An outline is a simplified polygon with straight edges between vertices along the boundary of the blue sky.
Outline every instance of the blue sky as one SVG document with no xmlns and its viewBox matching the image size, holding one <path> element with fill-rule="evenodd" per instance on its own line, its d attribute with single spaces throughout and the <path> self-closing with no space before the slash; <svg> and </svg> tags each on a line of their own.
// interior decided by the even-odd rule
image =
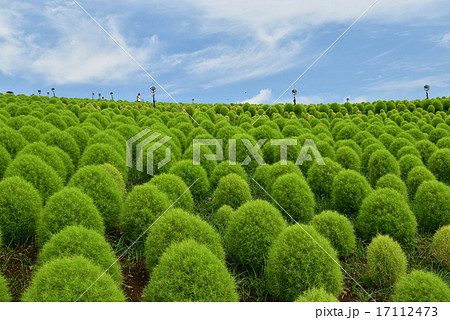
<svg viewBox="0 0 450 320">
<path fill-rule="evenodd" d="M 237 102 L 273 103 L 305 70 L 374 0 L 175 0 L 136 0 L 116 2 L 100 0 L 77 0 L 115 40 L 178 102 L 190 102 L 193 97 L 197 103 Z M 446 0 L 380 0 L 334 47 L 293 86 L 299 90 L 298 100 L 302 103 L 343 102 L 347 96 L 351 102 L 398 99 L 415 99 L 424 97 L 423 85 L 430 84 L 432 96 L 450 96 L 450 2 Z M 157 101 L 173 101 L 98 25 L 72 0 L 0 1 L 0 92 L 11 90 L 16 93 L 33 94 L 39 89 L 45 93 L 55 86 L 57 96 L 90 98 L 92 93 L 102 93 L 107 100 L 112 90 L 116 99 L 134 100 L 139 91 L 146 100 L 152 99 L 148 87 L 157 86 Z M 293 100 L 290 90 L 278 100 L 284 102 Z"/>
</svg>

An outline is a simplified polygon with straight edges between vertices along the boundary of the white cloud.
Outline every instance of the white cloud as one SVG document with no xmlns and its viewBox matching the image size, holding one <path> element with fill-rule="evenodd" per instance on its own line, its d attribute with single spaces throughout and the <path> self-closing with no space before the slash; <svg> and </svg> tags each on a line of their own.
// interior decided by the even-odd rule
<svg viewBox="0 0 450 320">
<path fill-rule="evenodd" d="M 268 104 L 273 102 L 272 94 L 272 90 L 270 89 L 261 89 L 259 93 L 255 96 L 240 103 L 260 104 Z"/>
<path fill-rule="evenodd" d="M 59 84 L 106 82 L 129 79 L 139 68 L 98 26 L 77 8 L 73 6 L 38 6 L 39 4 L 23 6 L 21 2 L 21 11 L 14 6 L 9 10 L 0 11 L 0 61 L 0 71 L 6 74 L 22 76 L 29 78 L 37 75 L 48 82 Z M 116 40 L 138 61 L 146 62 L 153 56 L 158 47 L 158 40 L 157 36 L 144 40 L 139 47 L 131 47 L 116 26 L 120 23 L 115 18 L 110 16 L 101 22 Z M 39 20 L 45 21 L 41 27 L 51 29 L 51 35 L 57 37 L 49 42 L 42 42 L 38 39 L 41 35 L 33 31 L 24 32 L 26 27 L 20 23 L 26 21 L 31 11 L 40 12 Z"/>
<path fill-rule="evenodd" d="M 408 79 L 396 81 L 391 81 L 379 82 L 365 88 L 366 89 L 372 91 L 395 91 L 399 90 L 401 91 L 412 90 L 416 89 L 419 90 L 423 90 L 423 86 L 426 84 L 430 85 L 432 91 L 432 87 L 443 88 L 450 88 L 450 73 L 447 73 L 436 76 L 431 76 L 413 79 Z"/>
<path fill-rule="evenodd" d="M 450 48 L 450 33 L 448 33 L 443 36 L 442 37 L 438 42 L 438 44 L 444 47 L 446 47 Z"/>
</svg>

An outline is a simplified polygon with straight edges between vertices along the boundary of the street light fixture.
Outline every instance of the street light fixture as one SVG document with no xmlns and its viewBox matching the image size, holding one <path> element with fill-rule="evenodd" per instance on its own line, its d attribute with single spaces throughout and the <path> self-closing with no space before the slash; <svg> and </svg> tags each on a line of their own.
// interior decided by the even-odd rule
<svg viewBox="0 0 450 320">
<path fill-rule="evenodd" d="M 346 100 L 347 104 L 349 102 L 349 98 L 347 96 Z"/>
<path fill-rule="evenodd" d="M 429 85 L 426 85 L 425 84 L 424 89 L 426 93 L 426 99 L 429 99 L 429 94 L 430 86 Z"/>
<path fill-rule="evenodd" d="M 111 100 L 114 100 L 113 92 L 110 92 L 111 98 Z"/>
<path fill-rule="evenodd" d="M 53 97 L 55 97 L 55 88 L 51 88 L 52 94 L 53 92 Z"/>
<path fill-rule="evenodd" d="M 101 100 L 101 96 L 102 96 L 100 92 L 98 95 L 99 98 L 97 99 Z"/>
<path fill-rule="evenodd" d="M 39 88 L 38 92 L 39 98 L 41 96 L 41 92 L 42 92 Z"/>
<path fill-rule="evenodd" d="M 50 93 L 50 92 L 47 91 L 47 97 L 49 97 Z"/>
<path fill-rule="evenodd" d="M 155 86 L 152 86 L 150 89 L 152 93 L 153 101 L 153 107 L 156 108 L 155 94 L 156 88 Z"/>
<path fill-rule="evenodd" d="M 91 96 L 92 98 L 90 99 L 94 100 L 95 93 L 93 92 Z"/>
<path fill-rule="evenodd" d="M 294 105 L 296 105 L 296 96 L 298 92 L 297 89 L 293 89 L 292 92 L 294 97 L 293 100 Z"/>
</svg>

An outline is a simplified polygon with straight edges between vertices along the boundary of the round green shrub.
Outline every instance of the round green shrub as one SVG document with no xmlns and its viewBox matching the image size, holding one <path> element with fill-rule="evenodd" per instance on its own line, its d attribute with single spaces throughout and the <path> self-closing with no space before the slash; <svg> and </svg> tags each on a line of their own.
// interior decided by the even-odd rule
<svg viewBox="0 0 450 320">
<path fill-rule="evenodd" d="M 361 159 L 361 166 L 364 171 L 367 171 L 369 164 L 370 158 L 373 153 L 379 150 L 386 150 L 384 146 L 378 143 L 376 144 L 372 144 L 366 147 L 363 152 Z"/>
<path fill-rule="evenodd" d="M 11 302 L 12 298 L 9 290 L 7 282 L 4 277 L 0 274 L 0 302 Z"/>
<path fill-rule="evenodd" d="M 31 142 L 30 143 L 39 141 L 41 138 L 41 134 L 39 130 L 34 127 L 30 126 L 31 125 L 27 125 L 22 127 L 17 131 L 29 142 Z"/>
<path fill-rule="evenodd" d="M 0 146 L 0 181 L 3 177 L 3 175 L 10 163 L 12 159 L 8 151 L 1 145 Z"/>
<path fill-rule="evenodd" d="M 108 172 L 114 180 L 119 188 L 124 198 L 126 195 L 126 186 L 122 175 L 118 169 L 114 166 L 108 163 L 103 163 L 105 164 L 99 165 Z"/>
<path fill-rule="evenodd" d="M 450 149 L 445 148 L 441 149 L 435 151 L 430 157 L 428 161 L 428 167 L 433 174 L 435 175 L 438 180 L 450 186 Z"/>
<path fill-rule="evenodd" d="M 283 229 L 287 228 L 287 224 L 278 210 L 268 202 L 261 200 L 254 200 L 243 205 L 234 212 L 231 219 L 228 224 L 225 242 L 229 259 L 234 262 L 246 266 L 250 267 L 256 271 L 261 271 L 264 266 L 269 247 Z"/>
<path fill-rule="evenodd" d="M 443 137 L 445 138 L 441 138 L 439 141 L 438 140 L 436 144 L 439 149 L 443 149 L 445 148 L 450 149 L 450 137 Z"/>
<path fill-rule="evenodd" d="M 403 156 L 408 155 L 413 155 L 419 158 L 420 159 L 422 159 L 422 156 L 418 150 L 413 146 L 405 146 L 398 151 L 397 155 L 397 159 L 401 159 Z"/>
<path fill-rule="evenodd" d="M 79 255 L 84 257 L 100 267 L 104 270 L 110 268 L 107 273 L 120 285 L 122 281 L 122 276 L 119 263 L 115 263 L 115 255 L 111 247 L 102 235 L 95 231 L 84 227 L 80 225 L 73 225 L 65 228 L 52 236 L 48 242 L 46 242 L 39 254 L 37 265 L 41 266 L 50 261 L 59 258 L 75 256 Z"/>
<path fill-rule="evenodd" d="M 450 268 L 450 224 L 442 227 L 434 234 L 431 246 L 432 253 L 437 260 L 441 263 L 448 268 Z"/>
<path fill-rule="evenodd" d="M 435 144 L 430 141 L 426 140 L 422 140 L 417 142 L 414 145 L 421 155 L 422 160 L 426 166 L 430 157 L 438 148 Z"/>
<path fill-rule="evenodd" d="M 450 301 L 450 288 L 443 280 L 433 273 L 431 272 L 415 270 L 398 281 L 395 287 L 393 298 L 392 298 L 394 302 L 446 302 Z"/>
<path fill-rule="evenodd" d="M 44 245 L 53 235 L 59 232 L 67 226 L 78 225 L 94 230 L 100 234 L 103 234 L 105 230 L 102 217 L 94 204 L 92 199 L 87 195 L 81 192 L 78 188 L 66 187 L 49 198 L 38 220 L 37 229 L 38 242 L 40 246 Z"/>
<path fill-rule="evenodd" d="M 208 160 L 203 156 L 214 154 L 209 146 L 201 145 L 200 148 L 200 158 L 198 159 L 194 159 L 194 147 L 192 143 L 185 151 L 182 157 L 182 159 L 193 161 L 195 160 L 199 160 L 200 161 L 196 163 L 196 165 L 200 164 L 205 170 L 206 171 L 208 176 L 211 176 L 212 172 L 213 172 L 217 165 L 217 161 L 214 161 Z M 213 139 L 212 135 L 211 137 L 207 139 Z"/>
<path fill-rule="evenodd" d="M 193 165 L 192 160 L 183 160 L 175 163 L 171 168 L 169 172 L 170 174 L 174 174 L 180 177 L 185 182 L 187 186 L 192 188 L 190 190 L 194 199 L 195 200 L 199 201 L 207 197 L 210 193 L 210 184 L 208 179 L 207 174 L 204 168 L 200 166 Z"/>
<path fill-rule="evenodd" d="M 321 165 L 314 163 L 309 170 L 308 173 L 307 181 L 311 189 L 316 196 L 320 198 L 323 197 L 329 198 L 331 197 L 333 181 L 335 177 L 343 168 L 340 164 L 328 158 L 324 158 L 325 165 Z"/>
<path fill-rule="evenodd" d="M 220 207 L 224 205 L 229 205 L 235 209 L 241 206 L 246 202 L 251 200 L 252 198 L 249 185 L 248 185 L 247 181 L 240 177 L 239 175 L 232 173 L 222 178 L 221 178 L 216 189 L 214 193 L 214 203 L 216 207 Z"/>
<path fill-rule="evenodd" d="M 417 226 L 417 222 L 415 217 L 408 205 L 405 198 L 397 192 L 391 189 L 379 189 L 372 192 L 363 202 L 357 217 L 356 224 L 356 228 L 358 232 L 363 239 L 370 240 L 378 234 L 382 234 L 389 235 L 396 240 L 403 243 L 408 240 L 412 239 L 416 232 Z"/>
<path fill-rule="evenodd" d="M 322 236 L 326 238 L 341 257 L 347 257 L 355 252 L 356 244 L 356 239 L 352 223 L 344 216 L 334 211 L 325 211 L 313 217 L 311 224 Z"/>
<path fill-rule="evenodd" d="M 400 245 L 390 237 L 386 235 L 379 235 L 373 239 L 367 248 L 367 263 L 368 273 L 374 283 L 380 287 L 388 287 L 395 284 L 400 278 L 406 275 L 407 267 L 407 259 Z"/>
<path fill-rule="evenodd" d="M 53 129 L 42 136 L 42 141 L 48 145 L 52 145 L 56 146 L 60 148 L 68 154 L 71 158 L 75 166 L 77 165 L 80 157 L 80 150 L 78 145 L 73 137 L 69 133 L 57 129 Z"/>
<path fill-rule="evenodd" d="M 218 229 L 222 231 L 226 229 L 233 216 L 235 212 L 233 208 L 227 205 L 225 205 L 221 207 L 214 213 L 214 223 Z"/>
<path fill-rule="evenodd" d="M 16 156 L 17 152 L 21 150 L 23 148 L 28 144 L 27 140 L 18 132 L 15 130 L 9 127 L 0 127 L 0 138 L 1 144 L 8 152 L 11 156 L 13 158 Z"/>
<path fill-rule="evenodd" d="M 128 195 L 123 210 L 120 215 L 120 224 L 125 234 L 128 239 L 134 241 L 149 227 L 167 210 L 168 210 L 171 204 L 167 194 L 160 190 L 154 185 L 145 184 L 136 186 L 133 189 Z"/>
<path fill-rule="evenodd" d="M 416 216 L 420 227 L 429 231 L 436 231 L 442 226 L 450 224 L 450 187 L 441 182 L 435 181 L 424 181 L 418 188 L 415 197 Z"/>
<path fill-rule="evenodd" d="M 221 245 L 221 241 L 220 237 L 213 227 L 199 217 L 179 209 L 171 209 L 149 230 L 145 243 L 145 254 L 148 270 L 152 271 L 154 267 L 158 264 L 159 259 L 167 248 L 174 243 L 180 242 L 187 239 L 192 239 L 204 245 L 222 261 L 224 262 L 225 254 Z"/>
<path fill-rule="evenodd" d="M 179 243 L 175 243 L 167 249 L 160 259 L 159 263 L 154 269 L 149 283 L 144 292 L 144 301 L 175 302 L 237 302 L 239 298 L 236 290 L 236 286 L 233 278 L 229 273 L 223 262 L 205 246 L 198 243 L 194 240 L 190 239 Z"/>
<path fill-rule="evenodd" d="M 111 278 L 109 274 L 105 274 L 100 278 L 104 270 L 86 258 L 78 256 L 55 259 L 50 261 L 38 269 L 32 280 L 31 284 L 22 297 L 22 301 L 27 302 L 75 302 L 79 298 L 78 302 L 124 302 L 125 298 L 116 282 Z M 96 281 L 97 281 L 81 298 L 79 297 Z"/>
<path fill-rule="evenodd" d="M 265 186 L 265 188 L 269 193 L 272 191 L 272 187 L 274 183 L 277 179 L 283 175 L 288 174 L 295 174 L 302 178 L 304 177 L 299 167 L 292 162 L 288 161 L 286 165 L 279 163 L 279 162 L 266 167 L 268 168 L 267 172 L 262 172 L 262 177 L 258 177 L 258 179 L 256 179 L 256 171 L 255 174 L 255 178 L 260 184 L 260 179 Z M 267 166 L 260 166 L 256 169 L 262 168 Z"/>
<path fill-rule="evenodd" d="M 321 288 L 317 288 L 313 287 L 313 288 L 307 290 L 296 299 L 295 302 L 339 302 L 337 298 L 333 295 Z"/>
<path fill-rule="evenodd" d="M 342 165 L 343 168 L 347 169 L 351 169 L 357 171 L 358 173 L 361 165 L 361 161 L 358 155 L 352 148 L 348 147 L 340 147 L 336 152 L 336 159 L 335 159 L 338 163 Z"/>
<path fill-rule="evenodd" d="M 332 185 L 332 191 L 331 195 L 334 206 L 337 211 L 349 217 L 356 215 L 363 201 L 372 191 L 372 189 L 365 177 L 353 170 L 340 170 L 334 178 Z"/>
<path fill-rule="evenodd" d="M 371 184 L 375 186 L 378 179 L 385 175 L 391 173 L 400 176 L 400 168 L 398 163 L 394 156 L 390 152 L 386 150 L 378 150 L 371 154 L 368 166 L 368 177 Z"/>
<path fill-rule="evenodd" d="M 413 168 L 419 166 L 423 166 L 423 164 L 422 160 L 418 157 L 414 155 L 406 155 L 401 158 L 400 158 L 398 162 L 400 170 L 400 176 L 403 181 L 406 181 L 409 173 Z"/>
<path fill-rule="evenodd" d="M 314 287 L 321 288 L 332 294 L 337 296 L 342 290 L 343 278 L 340 267 L 330 258 L 330 256 L 337 262 L 337 254 L 328 241 L 316 231 L 313 227 L 304 225 L 303 226 L 293 225 L 284 229 L 271 246 L 269 250 L 265 277 L 266 278 L 269 291 L 278 301 L 292 301 L 305 291 Z M 310 236 L 316 240 L 313 241 Z"/>
<path fill-rule="evenodd" d="M 172 174 L 161 174 L 154 177 L 150 180 L 149 185 L 153 185 L 166 194 L 171 203 L 175 203 L 174 206 L 176 208 L 180 208 L 188 212 L 192 212 L 194 207 L 192 195 L 186 184 L 179 176 Z"/>
<path fill-rule="evenodd" d="M 406 182 L 408 193 L 410 199 L 414 200 L 417 189 L 424 181 L 429 181 L 436 180 L 435 177 L 432 172 L 425 167 L 423 166 L 418 166 L 411 169 L 411 170 L 408 175 Z"/>
<path fill-rule="evenodd" d="M 35 235 L 36 226 L 36 222 L 42 210 L 42 201 L 38 191 L 28 182 L 19 177 L 4 178 L 0 183 L 0 225 L 3 235 L 3 243 L 6 245 L 12 244 L 17 245 L 25 243 L 27 239 Z"/>
<path fill-rule="evenodd" d="M 18 176 L 31 183 L 39 192 L 44 202 L 54 193 L 61 189 L 63 186 L 63 181 L 53 168 L 39 158 L 35 156 L 27 154 L 22 154 L 24 155 L 17 156 L 11 163 L 5 172 L 4 177 Z"/>
<path fill-rule="evenodd" d="M 89 165 L 100 165 L 105 163 L 109 163 L 118 169 L 121 173 L 125 182 L 127 179 L 127 174 L 128 170 L 126 166 L 126 162 L 122 155 L 117 152 L 112 146 L 102 143 L 98 143 L 87 146 L 80 160 L 79 166 L 82 167 Z"/>
<path fill-rule="evenodd" d="M 315 203 L 314 195 L 304 178 L 294 173 L 293 173 L 283 175 L 276 179 L 271 189 L 271 195 L 279 205 L 283 207 L 286 211 L 295 221 L 303 223 L 308 223 L 314 215 Z"/>
<path fill-rule="evenodd" d="M 57 174 L 61 177 L 62 181 L 66 181 L 67 175 L 67 171 L 65 165 L 63 161 L 58 154 L 53 148 L 46 145 L 42 142 L 37 142 L 26 145 L 17 155 L 18 156 L 25 154 L 33 155 L 38 157 L 55 170 Z"/>
<path fill-rule="evenodd" d="M 66 181 L 70 179 L 70 178 L 73 174 L 75 170 L 75 168 L 72 160 L 68 154 L 58 147 L 54 146 L 50 146 L 50 149 L 54 150 L 58 155 L 63 162 L 66 170 Z"/>
<path fill-rule="evenodd" d="M 80 127 L 70 127 L 65 130 L 65 132 L 69 133 L 76 142 L 80 150 L 80 153 L 83 153 L 86 147 L 89 140 L 89 135 Z"/>
<path fill-rule="evenodd" d="M 389 188 L 395 190 L 399 193 L 407 199 L 408 195 L 407 188 L 405 183 L 401 178 L 396 175 L 392 174 L 387 174 L 378 180 L 376 185 L 376 189 Z"/>
<path fill-rule="evenodd" d="M 220 179 L 232 173 L 239 175 L 242 179 L 247 179 L 247 174 L 240 164 L 231 165 L 228 161 L 223 161 L 216 166 L 212 172 L 210 179 L 211 187 L 214 191 Z"/>
<path fill-rule="evenodd" d="M 122 195 L 120 190 L 116 183 L 107 170 L 106 170 L 100 166 L 87 166 L 78 170 L 72 177 L 68 184 L 68 187 L 74 187 L 79 189 L 91 198 L 101 215 L 107 232 L 108 231 L 112 230 L 114 226 L 119 226 L 119 216 L 123 206 L 122 199 Z"/>
</svg>

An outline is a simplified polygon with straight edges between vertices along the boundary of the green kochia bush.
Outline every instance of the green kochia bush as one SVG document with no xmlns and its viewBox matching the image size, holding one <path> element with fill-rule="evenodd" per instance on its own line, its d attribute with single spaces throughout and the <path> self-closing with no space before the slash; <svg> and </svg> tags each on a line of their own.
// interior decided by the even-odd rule
<svg viewBox="0 0 450 320">
<path fill-rule="evenodd" d="M 109 163 L 115 167 L 120 171 L 123 176 L 123 180 L 127 180 L 127 171 L 126 162 L 123 156 L 116 151 L 114 147 L 103 143 L 97 143 L 88 146 L 85 150 L 81 158 L 80 163 L 80 167 L 83 167 L 87 165 L 100 165 L 105 163 Z"/>
<path fill-rule="evenodd" d="M 107 231 L 118 225 L 119 215 L 122 210 L 122 194 L 117 184 L 108 172 L 100 166 L 87 166 L 78 170 L 72 177 L 68 184 L 69 187 L 75 187 L 79 189 L 84 193 L 91 197 L 95 205 L 102 216 Z"/>
<path fill-rule="evenodd" d="M 382 287 L 388 287 L 395 284 L 402 276 L 406 275 L 407 267 L 407 259 L 399 244 L 389 236 L 383 235 L 379 235 L 373 239 L 367 249 L 367 262 L 368 272 L 373 282 Z"/>
<path fill-rule="evenodd" d="M 409 173 L 413 168 L 419 166 L 423 166 L 423 162 L 422 161 L 419 157 L 412 155 L 406 155 L 401 158 L 400 158 L 398 162 L 400 170 L 400 175 L 404 182 L 405 181 L 406 181 Z"/>
<path fill-rule="evenodd" d="M 355 216 L 359 209 L 363 201 L 372 191 L 372 190 L 366 178 L 353 170 L 342 170 L 334 178 L 332 186 L 332 199 L 336 210 L 341 213 L 347 216 Z"/>
<path fill-rule="evenodd" d="M 220 231 L 222 231 L 226 229 L 234 214 L 234 209 L 227 205 L 225 205 L 221 207 L 214 213 L 214 223 L 219 230 Z"/>
<path fill-rule="evenodd" d="M 323 236 L 327 239 L 333 247 L 338 252 L 339 256 L 344 257 L 348 256 L 354 252 L 356 247 L 356 239 L 352 223 L 344 216 L 334 211 L 325 211 L 315 216 L 311 222 L 311 225 Z"/>
<path fill-rule="evenodd" d="M 1 145 L 0 146 L 0 179 L 4 178 L 3 177 L 3 175 L 6 169 L 9 165 L 11 161 L 11 157 L 7 150 Z"/>
<path fill-rule="evenodd" d="M 70 226 L 65 228 L 58 233 L 52 236 L 50 240 L 43 246 L 38 258 L 38 265 L 41 266 L 50 261 L 55 259 L 80 255 L 88 259 L 92 262 L 100 267 L 104 270 L 110 268 L 107 273 L 120 285 L 122 281 L 122 277 L 119 263 L 114 263 L 116 259 L 113 251 L 108 243 L 102 235 L 95 231 L 86 228 L 82 226 Z"/>
<path fill-rule="evenodd" d="M 317 197 L 324 197 L 329 198 L 331 197 L 333 181 L 335 177 L 343 168 L 339 163 L 335 162 L 328 158 L 324 158 L 325 165 L 321 165 L 314 163 L 311 167 L 308 172 L 308 176 L 307 181 L 311 189 Z"/>
<path fill-rule="evenodd" d="M 394 292 L 393 299 L 394 302 L 446 302 L 450 301 L 450 289 L 446 283 L 436 275 L 434 273 L 430 272 L 415 270 L 406 276 L 400 279 L 396 285 Z"/>
<path fill-rule="evenodd" d="M 418 187 L 425 181 L 430 181 L 435 180 L 433 173 L 423 166 L 417 166 L 419 167 L 415 167 L 408 173 L 407 182 L 406 180 L 408 192 L 410 199 L 414 200 L 416 193 Z"/>
<path fill-rule="evenodd" d="M 59 190 L 64 186 L 61 178 L 51 167 L 38 157 L 32 155 L 24 154 L 15 158 L 7 169 L 4 175 L 6 177 L 18 176 L 31 183 L 39 192 L 43 200 L 46 201 L 51 195 Z"/>
<path fill-rule="evenodd" d="M 321 288 L 312 288 L 308 290 L 307 290 L 296 299 L 295 302 L 339 302 L 337 298 L 333 295 Z"/>
<path fill-rule="evenodd" d="M 172 174 L 161 174 L 154 177 L 150 180 L 149 184 L 157 187 L 161 191 L 165 193 L 168 197 L 171 203 L 175 203 L 174 206 L 176 208 L 180 208 L 188 212 L 192 212 L 194 206 L 193 201 L 192 195 L 186 184 L 179 176 Z"/>
<path fill-rule="evenodd" d="M 359 156 L 352 148 L 345 146 L 344 147 L 340 147 L 336 152 L 336 161 L 340 164 L 346 169 L 350 169 L 354 170 L 358 172 L 361 166 L 361 161 Z"/>
<path fill-rule="evenodd" d="M 94 204 L 92 199 L 87 195 L 83 193 L 77 188 L 67 187 L 50 197 L 45 206 L 43 211 L 38 220 L 37 234 L 40 247 L 49 240 L 53 234 L 58 233 L 67 226 L 76 225 L 80 225 L 90 229 L 94 230 L 100 234 L 103 234 L 105 230 L 102 217 Z"/>
<path fill-rule="evenodd" d="M 48 145 L 52 145 L 56 146 L 60 148 L 68 154 L 71 158 L 74 164 L 77 165 L 80 157 L 80 150 L 78 145 L 72 136 L 67 132 L 55 129 L 43 134 L 42 141 Z"/>
<path fill-rule="evenodd" d="M 159 263 L 154 269 L 149 283 L 144 292 L 144 301 L 181 302 L 199 302 L 203 301 L 216 302 L 237 302 L 239 299 L 234 280 L 221 260 L 216 256 L 205 246 L 198 243 L 194 240 L 187 240 L 180 243 L 176 243 L 169 247 L 162 256 Z"/>
<path fill-rule="evenodd" d="M 238 175 L 242 178 L 245 179 L 247 178 L 247 174 L 240 164 L 230 165 L 228 161 L 223 161 L 216 166 L 213 171 L 210 178 L 211 188 L 214 190 L 217 186 L 218 183 L 221 178 L 226 176 L 231 173 L 234 173 Z"/>
<path fill-rule="evenodd" d="M 436 259 L 448 268 L 450 268 L 450 224 L 442 227 L 434 234 L 431 246 L 432 253 Z"/>
<path fill-rule="evenodd" d="M 375 186 L 379 178 L 387 174 L 392 173 L 390 174 L 400 175 L 400 170 L 398 162 L 395 158 L 389 151 L 385 150 L 376 150 L 370 157 L 368 168 L 368 175 L 370 183 Z"/>
<path fill-rule="evenodd" d="M 171 204 L 168 196 L 153 185 L 146 184 L 144 185 L 135 186 L 126 199 L 124 209 L 120 215 L 120 224 L 125 234 L 128 239 L 134 241 L 149 227 L 167 210 L 168 210 Z"/>
<path fill-rule="evenodd" d="M 220 237 L 211 225 L 199 217 L 186 212 L 180 209 L 172 209 L 165 214 L 149 231 L 145 243 L 145 254 L 148 270 L 152 271 L 157 264 L 161 256 L 170 245 L 188 239 L 192 239 L 204 245 L 222 261 L 224 261 L 225 255 L 221 243 Z"/>
<path fill-rule="evenodd" d="M 225 241 L 229 257 L 231 261 L 245 265 L 259 272 L 264 266 L 265 259 L 267 255 L 269 247 L 277 237 L 288 225 L 278 210 L 268 202 L 261 200 L 256 200 L 248 202 L 236 210 L 233 214 L 231 220 L 228 224 Z"/>
<path fill-rule="evenodd" d="M 18 132 L 15 130 L 9 127 L 0 127 L 0 138 L 1 144 L 8 152 L 11 156 L 13 158 L 16 156 L 17 152 L 21 150 L 23 148 L 28 144 L 27 140 Z"/>
<path fill-rule="evenodd" d="M 402 179 L 398 176 L 393 174 L 386 174 L 386 175 L 382 177 L 377 181 L 376 185 L 376 189 L 389 188 L 395 190 L 400 193 L 400 194 L 406 198 L 407 198 L 408 195 L 406 186 Z"/>
<path fill-rule="evenodd" d="M 408 205 L 405 198 L 397 192 L 391 189 L 379 189 L 372 192 L 362 203 L 356 222 L 356 228 L 361 237 L 367 240 L 373 239 L 378 233 L 389 235 L 397 241 L 402 242 L 412 239 L 416 232 L 417 224 L 415 217 Z"/>
<path fill-rule="evenodd" d="M 419 225 L 422 228 L 429 231 L 435 231 L 444 225 L 450 224 L 450 187 L 441 182 L 435 181 L 424 181 L 418 188 L 415 197 L 416 214 Z"/>
<path fill-rule="evenodd" d="M 109 173 L 116 183 L 120 190 L 124 198 L 126 194 L 126 186 L 122 175 L 118 169 L 112 165 L 108 163 L 103 164 L 99 166 L 104 169 Z"/>
<path fill-rule="evenodd" d="M 292 301 L 305 291 L 314 287 L 321 288 L 336 296 L 342 291 L 343 276 L 339 267 L 330 257 L 337 261 L 337 254 L 328 241 L 316 231 L 313 227 L 303 225 L 301 229 L 297 224 L 284 229 L 269 249 L 266 271 L 266 278 L 269 290 L 275 299 L 282 301 Z M 312 240 L 310 236 L 315 239 L 317 243 Z M 319 243 L 321 247 L 316 244 Z"/>
<path fill-rule="evenodd" d="M 26 242 L 28 238 L 35 236 L 36 221 L 39 216 L 42 209 L 42 201 L 38 191 L 28 182 L 19 177 L 4 178 L 0 183 L 0 225 L 3 235 L 3 243 L 6 245 L 12 244 L 17 245 Z"/>
<path fill-rule="evenodd" d="M 306 223 L 310 221 L 314 214 L 315 202 L 314 195 L 304 178 L 294 173 L 286 174 L 278 178 L 274 183 L 271 189 L 271 195 L 286 211 L 290 216 L 298 222 Z"/>
<path fill-rule="evenodd" d="M 248 201 L 252 199 L 250 188 L 246 180 L 245 180 L 238 175 L 232 173 L 220 179 L 219 183 L 214 193 L 214 203 L 218 208 L 224 205 L 229 205 L 235 209 L 239 207 Z"/>
<path fill-rule="evenodd" d="M 33 155 L 38 157 L 55 170 L 61 178 L 63 182 L 66 181 L 67 171 L 63 161 L 58 154 L 53 148 L 46 145 L 42 142 L 37 142 L 30 144 L 23 148 L 18 154 L 18 156 L 25 154 Z"/>
<path fill-rule="evenodd" d="M 22 298 L 23 302 L 74 302 L 97 280 L 96 284 L 91 287 L 78 301 L 83 302 L 124 302 L 125 298 L 116 282 L 111 278 L 109 274 L 104 274 L 100 279 L 99 277 L 104 272 L 103 268 L 99 267 L 89 260 L 81 256 L 76 256 L 52 260 L 42 266 L 35 274 L 30 286 L 25 292 Z"/>
<path fill-rule="evenodd" d="M 440 149 L 434 152 L 430 157 L 428 161 L 428 167 L 432 173 L 436 176 L 438 180 L 447 184 L 450 185 L 450 149 L 444 148 L 445 149 Z"/>
<path fill-rule="evenodd" d="M 191 188 L 190 190 L 194 199 L 195 200 L 199 201 L 205 198 L 209 195 L 210 191 L 210 184 L 208 179 L 207 174 L 204 168 L 193 164 L 192 160 L 183 160 L 175 163 L 171 168 L 169 172 L 170 174 L 174 174 L 182 178 L 186 185 Z"/>
<path fill-rule="evenodd" d="M 7 283 L 4 277 L 0 274 L 0 302 L 10 302 L 12 299 Z"/>
<path fill-rule="evenodd" d="M 269 193 L 271 193 L 272 187 L 275 181 L 280 177 L 285 174 L 295 174 L 302 178 L 304 177 L 301 171 L 298 166 L 297 166 L 292 162 L 288 161 L 286 165 L 279 164 L 279 162 L 269 166 L 259 166 L 256 171 L 254 177 Z"/>
</svg>

